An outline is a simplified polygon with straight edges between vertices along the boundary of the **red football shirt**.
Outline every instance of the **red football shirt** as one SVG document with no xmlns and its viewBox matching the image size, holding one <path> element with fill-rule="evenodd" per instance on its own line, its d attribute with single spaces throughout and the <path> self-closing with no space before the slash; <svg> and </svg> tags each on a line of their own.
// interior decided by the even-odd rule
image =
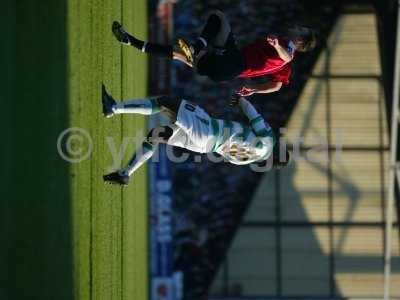
<svg viewBox="0 0 400 300">
<path fill-rule="evenodd" d="M 245 61 L 246 69 L 238 76 L 241 78 L 256 77 L 266 75 L 272 75 L 272 81 L 281 82 L 286 86 L 289 82 L 291 71 L 290 63 L 287 63 L 279 57 L 278 53 L 274 47 L 268 43 L 266 39 L 262 39 L 240 49 Z M 279 44 L 288 49 L 288 40 L 279 39 Z M 288 51 L 293 52 L 293 49 Z"/>
</svg>

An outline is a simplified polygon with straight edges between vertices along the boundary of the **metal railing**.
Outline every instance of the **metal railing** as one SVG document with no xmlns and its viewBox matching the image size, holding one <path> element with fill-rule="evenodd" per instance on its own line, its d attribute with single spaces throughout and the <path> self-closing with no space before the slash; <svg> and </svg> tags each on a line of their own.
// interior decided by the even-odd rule
<svg viewBox="0 0 400 300">
<path fill-rule="evenodd" d="M 400 186 L 400 163 L 397 159 L 397 154 L 399 115 L 399 94 L 400 82 L 399 84 L 400 76 L 400 0 L 398 2 L 397 27 L 397 31 L 394 74 L 392 108 L 391 131 L 390 163 L 389 174 L 388 197 L 386 202 L 385 235 L 385 246 L 384 269 L 384 300 L 390 300 L 390 295 L 391 271 L 392 243 L 393 220 L 396 177 Z"/>
</svg>

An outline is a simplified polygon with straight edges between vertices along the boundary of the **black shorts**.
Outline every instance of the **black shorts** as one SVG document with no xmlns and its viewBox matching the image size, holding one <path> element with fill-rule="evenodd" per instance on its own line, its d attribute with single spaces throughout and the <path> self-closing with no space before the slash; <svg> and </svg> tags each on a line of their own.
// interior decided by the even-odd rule
<svg viewBox="0 0 400 300">
<path fill-rule="evenodd" d="M 218 47 L 214 47 L 208 51 L 205 55 L 201 57 L 197 64 L 197 71 L 199 75 L 208 76 L 212 80 L 218 82 L 231 80 L 235 78 L 245 70 L 245 65 L 244 58 L 242 54 L 238 48 L 236 42 L 232 33 L 230 33 L 228 38 L 225 44 L 222 48 Z"/>
</svg>

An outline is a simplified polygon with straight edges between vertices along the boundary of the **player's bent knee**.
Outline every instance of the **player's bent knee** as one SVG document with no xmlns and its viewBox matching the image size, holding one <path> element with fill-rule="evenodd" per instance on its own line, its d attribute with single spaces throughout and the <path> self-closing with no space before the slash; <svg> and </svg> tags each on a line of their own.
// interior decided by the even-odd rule
<svg viewBox="0 0 400 300">
<path fill-rule="evenodd" d="M 224 29 L 230 29 L 230 25 L 227 16 L 222 11 L 218 10 L 213 10 L 210 15 L 210 17 L 212 16 L 216 16 L 218 19 L 223 30 Z"/>
<path fill-rule="evenodd" d="M 226 42 L 231 31 L 231 27 L 227 18 L 223 12 L 217 10 L 212 12 L 209 18 L 210 21 L 213 20 L 213 26 L 218 33 L 215 37 L 213 42 L 214 46 L 221 47 L 223 47 Z"/>
<path fill-rule="evenodd" d="M 209 24 L 214 31 L 216 31 L 220 30 L 221 26 L 223 23 L 225 17 L 222 12 L 216 11 L 214 12 L 212 12 L 208 17 L 207 23 Z"/>
<path fill-rule="evenodd" d="M 209 17 L 213 16 L 214 15 L 218 17 L 221 21 L 225 19 L 226 19 L 226 17 L 224 13 L 222 11 L 218 10 L 212 10 L 210 13 Z"/>
</svg>

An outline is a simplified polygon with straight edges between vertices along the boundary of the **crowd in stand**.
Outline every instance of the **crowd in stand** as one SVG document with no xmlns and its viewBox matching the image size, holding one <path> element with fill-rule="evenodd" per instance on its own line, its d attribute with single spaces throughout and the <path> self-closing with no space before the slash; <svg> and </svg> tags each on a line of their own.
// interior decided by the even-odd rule
<svg viewBox="0 0 400 300">
<path fill-rule="evenodd" d="M 204 299 L 207 295 L 207 291 L 219 267 L 224 259 L 224 255 L 243 214 L 262 175 L 245 166 L 237 166 L 226 163 L 215 163 L 208 161 L 204 155 L 199 163 L 199 156 L 191 155 L 189 160 L 183 163 L 173 164 L 175 236 L 175 269 L 184 272 L 184 290 L 185 299 Z M 213 9 L 220 9 L 227 15 L 239 45 L 242 46 L 270 33 L 280 33 L 285 26 L 294 22 L 301 23 L 304 18 L 318 24 L 320 32 L 327 31 L 329 22 L 323 23 L 324 18 L 333 18 L 333 9 L 329 4 L 320 6 L 319 11 L 314 11 L 300 0 L 215 0 L 201 1 L 181 0 L 176 3 L 174 10 L 174 37 L 184 37 L 194 40 L 200 31 L 209 11 Z M 199 104 L 215 117 L 243 121 L 245 120 L 238 109 L 229 107 L 228 103 L 235 89 L 242 85 L 243 81 L 238 80 L 228 83 L 216 84 L 204 77 L 196 75 L 191 69 L 180 63 L 174 62 L 172 72 L 172 93 Z M 294 73 L 290 85 L 277 93 L 269 95 L 256 95 L 249 98 L 258 110 L 271 125 L 276 130 L 287 122 L 293 107 L 315 59 L 315 55 L 303 55 L 293 67 Z"/>
</svg>

